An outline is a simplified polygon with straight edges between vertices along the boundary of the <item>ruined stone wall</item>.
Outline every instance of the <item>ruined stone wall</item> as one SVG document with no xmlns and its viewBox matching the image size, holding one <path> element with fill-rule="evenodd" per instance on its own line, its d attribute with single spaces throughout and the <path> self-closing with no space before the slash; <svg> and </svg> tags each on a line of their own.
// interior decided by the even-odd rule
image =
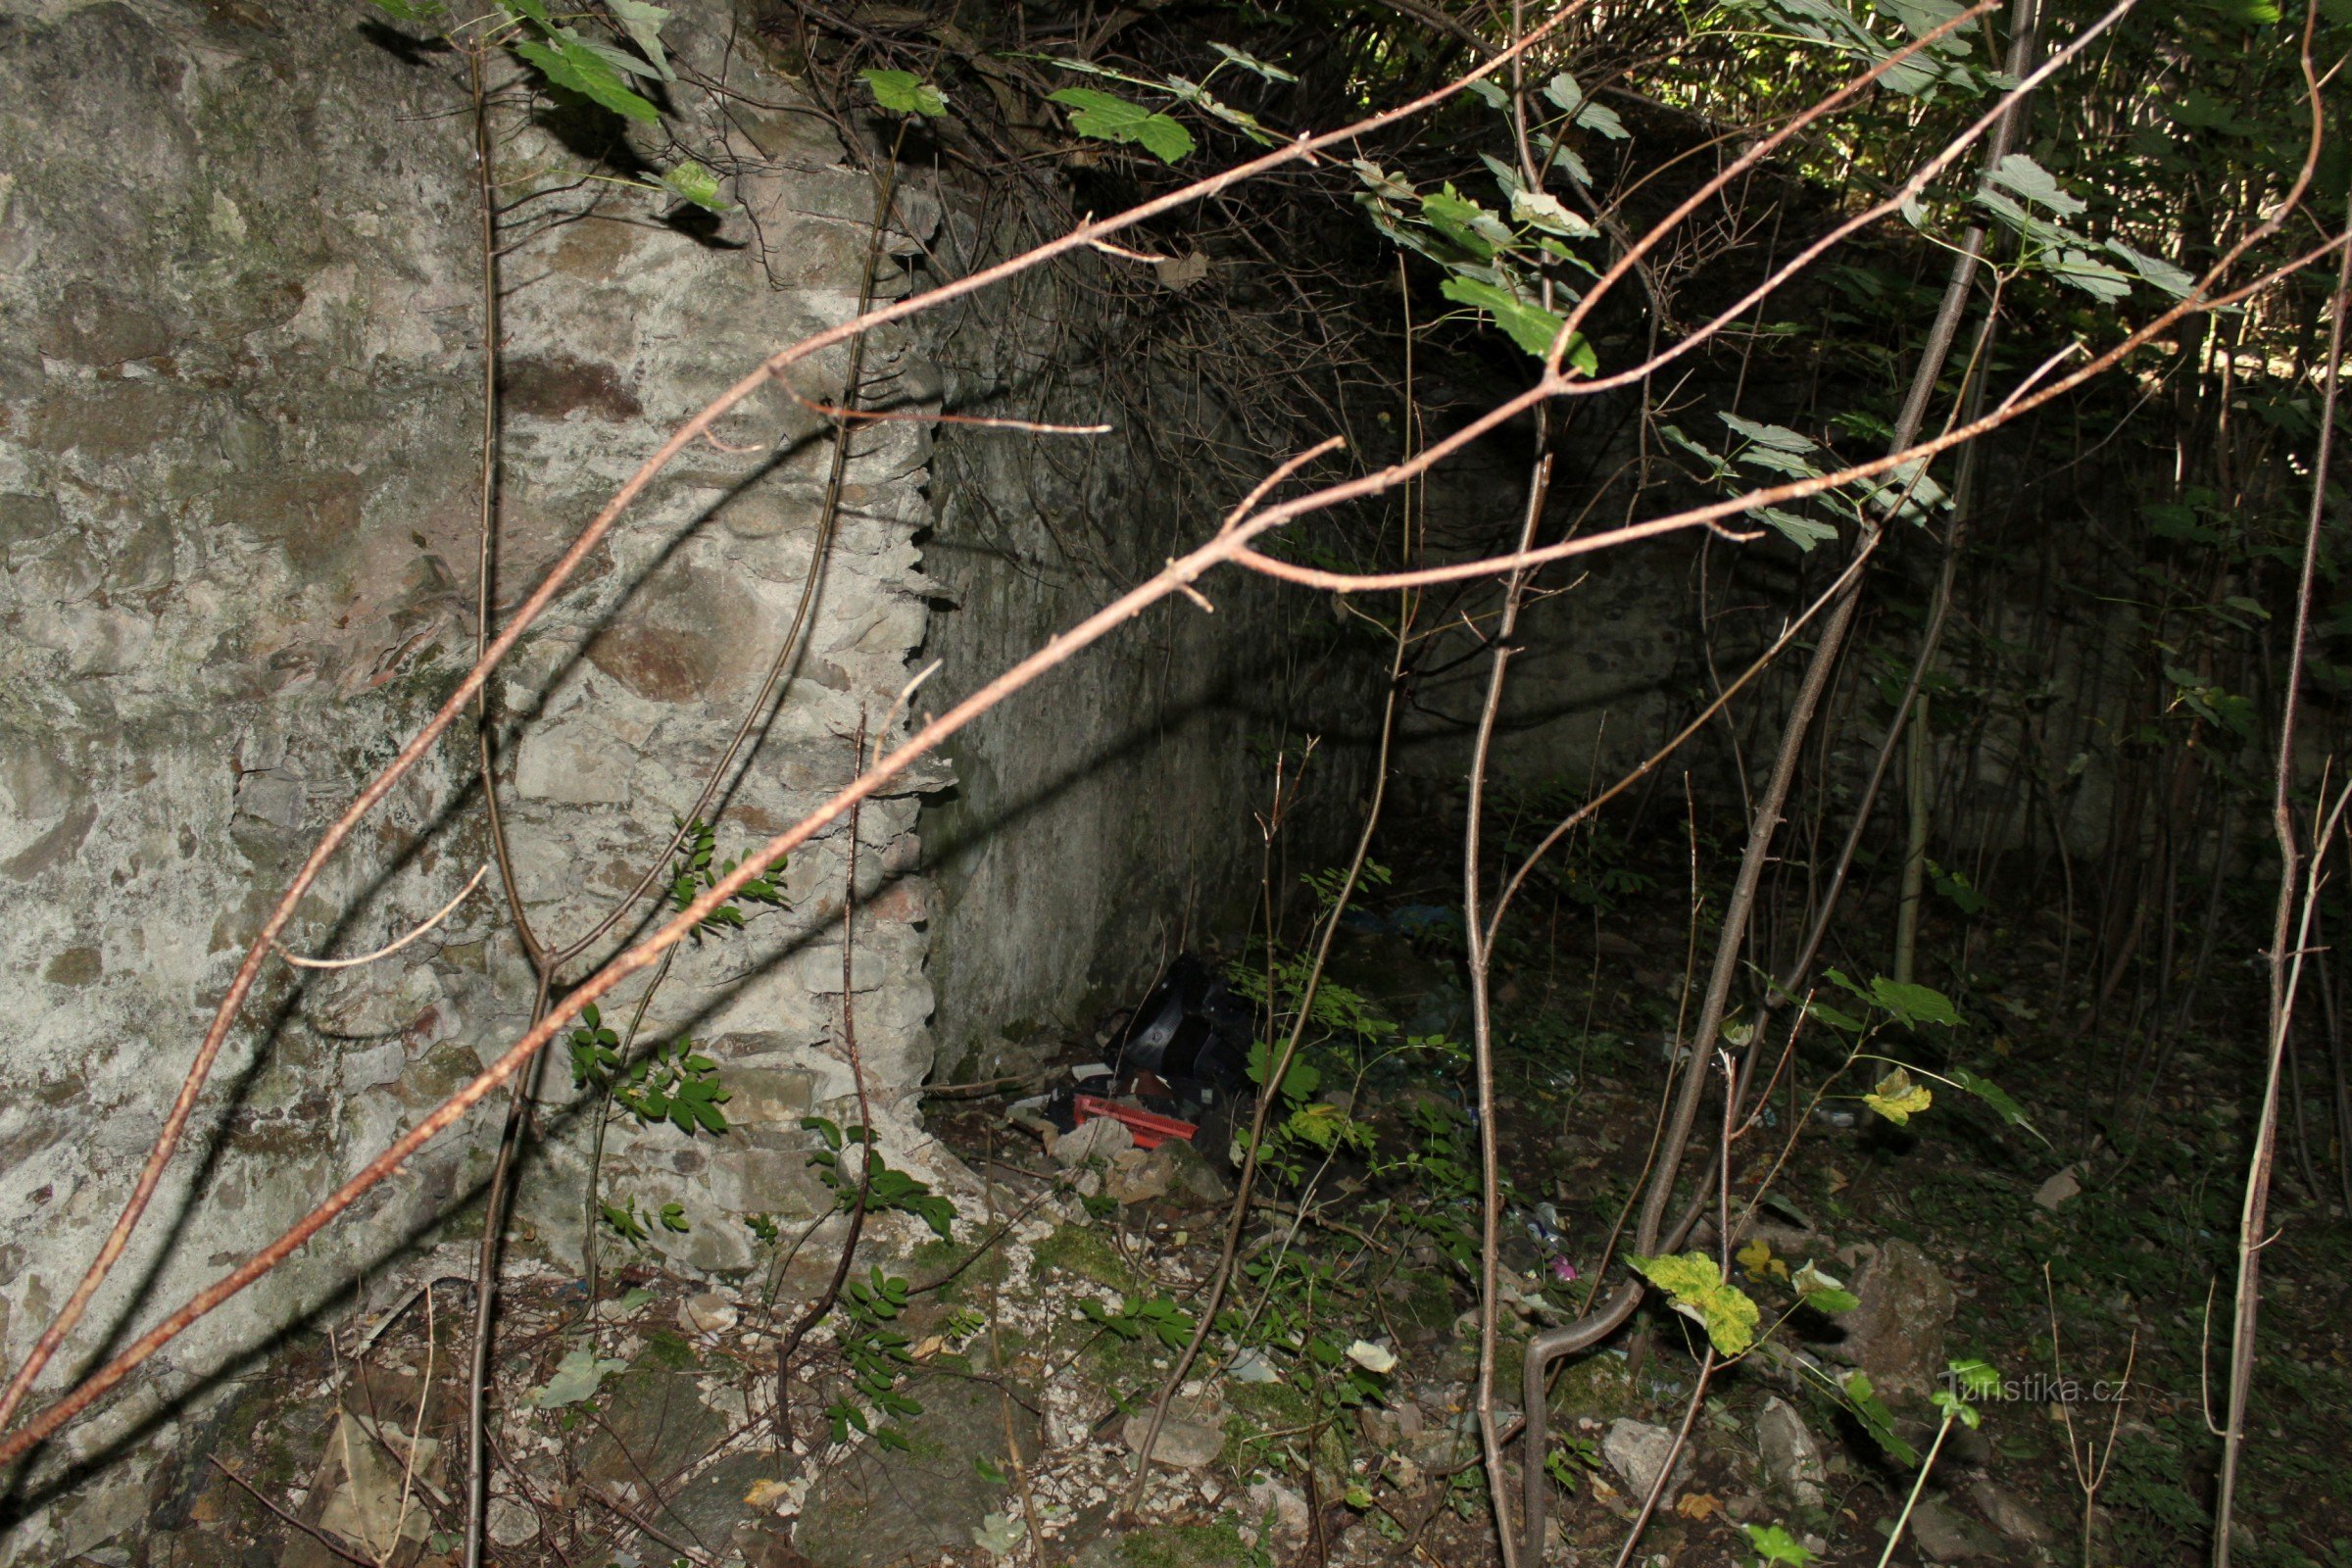
<svg viewBox="0 0 2352 1568">
<path fill-rule="evenodd" d="M 317 834 L 453 687 L 473 650 L 483 324 L 480 247 L 462 72 L 339 3 L 212 6 L 145 1 L 18 8 L 0 26 L 0 881 L 12 897 L 0 948 L 0 1360 L 19 1361 L 110 1225 L 244 946 Z M 511 610 L 568 537 L 673 425 L 768 351 L 857 311 L 877 192 L 788 83 L 725 41 L 724 16 L 679 16 L 671 47 L 749 96 L 721 117 L 680 92 L 685 127 L 738 163 L 740 212 L 711 226 L 670 221 L 665 198 L 587 182 L 511 210 L 503 232 L 506 407 L 496 601 Z M 669 472 L 610 538 L 494 684 L 519 892 L 535 929 L 556 945 L 575 939 L 653 860 L 749 707 L 800 599 L 831 457 L 822 422 L 775 388 Z M 49 1387 L 281 1231 L 526 1026 L 535 989 L 493 879 L 441 929 L 377 965 L 300 978 L 274 964 L 231 1040 L 155 1207 Z M 604 1161 L 607 1199 L 682 1202 L 688 1229 L 648 1243 L 705 1270 L 752 1262 L 747 1214 L 812 1211 L 800 1115 L 851 1103 L 841 1026 L 845 826 L 793 858 L 784 906 L 684 949 L 649 1013 L 647 1040 L 692 1031 L 734 1093 L 723 1138 L 615 1122 Z M 879 723 L 925 630 L 926 434 L 895 423 L 859 436 L 797 673 L 724 799 L 719 857 L 791 820 L 850 775 L 861 714 Z M 77 1429 L 52 1461 L 121 1455 L 122 1433 L 168 1434 L 182 1396 L 407 1259 L 479 1194 L 498 1118 L 477 1114 L 276 1273 L 181 1339 L 108 1417 Z M 295 952 L 365 952 L 440 907 L 489 857 L 469 734 L 460 727 L 339 855 L 288 933 Z M 862 810 L 856 1026 L 885 1146 L 914 1164 L 911 1094 L 932 1062 L 914 794 L 938 769 Z M 539 1080 L 541 1150 L 523 1184 L 517 1249 L 574 1266 L 589 1117 L 559 1056 Z M 150 1473 L 117 1462 L 51 1494 L 37 1479 L 18 1491 L 0 1554 L 57 1561 L 144 1518 Z M 511 200 L 579 160 L 564 143 L 578 127 L 506 116 L 498 165 Z M 905 289 L 925 207 L 909 194 L 874 283 L 881 298 Z M 865 385 L 926 374 L 903 334 L 868 349 Z M 838 390 L 837 356 L 804 389 Z"/>
<path fill-rule="evenodd" d="M 1264 875 L 1282 900 L 1302 872 L 1344 858 L 1360 824 L 1377 725 L 1381 645 L 1346 635 L 1321 597 L 1229 568 L 1201 580 L 1209 608 L 1173 596 L 952 741 L 955 787 L 926 803 L 922 836 L 941 909 L 934 958 L 942 1072 L 969 1079 L 1019 1071 L 1090 1030 L 1106 1008 L 1131 1002 L 1179 952 L 1232 949 L 1251 927 Z M 933 322 L 950 400 L 956 409 L 1102 429 L 1098 435 L 1039 436 L 943 425 L 931 487 L 938 519 L 924 544 L 926 569 L 943 588 L 923 655 L 943 661 L 931 690 L 967 691 L 1212 534 L 1222 514 L 1288 454 L 1324 434 L 1265 413 L 1248 428 L 1237 396 L 1160 331 L 1165 317 L 1194 307 L 1145 269 L 1090 256 L 985 296 L 982 307 Z M 937 256 L 945 263 L 994 254 L 982 193 L 949 187 Z M 1270 848 L 1262 825 L 1279 779 L 1295 796 Z"/>
</svg>

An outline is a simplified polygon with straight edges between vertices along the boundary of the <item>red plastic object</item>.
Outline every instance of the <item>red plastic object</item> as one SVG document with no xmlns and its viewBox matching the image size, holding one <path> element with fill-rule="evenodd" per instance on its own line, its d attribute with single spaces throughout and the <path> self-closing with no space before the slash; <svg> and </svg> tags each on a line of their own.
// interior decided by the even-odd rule
<svg viewBox="0 0 2352 1568">
<path fill-rule="evenodd" d="M 1145 1150 L 1154 1149 L 1170 1137 L 1191 1143 L 1198 1129 L 1196 1124 L 1124 1105 L 1094 1096 L 1081 1095 L 1074 1097 L 1075 1120 L 1081 1124 L 1095 1116 L 1106 1116 L 1125 1125 L 1131 1131 L 1136 1146 Z"/>
</svg>

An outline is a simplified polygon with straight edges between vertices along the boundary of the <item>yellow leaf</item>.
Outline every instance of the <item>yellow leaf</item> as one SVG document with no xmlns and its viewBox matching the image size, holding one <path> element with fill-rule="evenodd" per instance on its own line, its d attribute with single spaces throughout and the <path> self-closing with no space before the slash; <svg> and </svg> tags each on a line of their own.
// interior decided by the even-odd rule
<svg viewBox="0 0 2352 1568">
<path fill-rule="evenodd" d="M 1873 1110 L 1898 1126 L 1906 1124 L 1910 1116 L 1929 1108 L 1933 1100 L 1932 1092 L 1925 1087 L 1914 1084 L 1905 1069 L 1897 1067 L 1881 1080 L 1875 1091 L 1863 1097 L 1865 1103 Z"/>
<path fill-rule="evenodd" d="M 1695 1520 L 1704 1520 L 1720 1509 L 1721 1504 L 1718 1498 L 1711 1494 L 1703 1493 L 1691 1493 L 1684 1495 L 1675 1505 L 1675 1511 L 1682 1516 Z"/>
<path fill-rule="evenodd" d="M 1752 1239 L 1735 1254 L 1737 1260 L 1750 1276 L 1761 1276 L 1773 1260 L 1772 1250 L 1768 1243 L 1760 1237 Z"/>
</svg>

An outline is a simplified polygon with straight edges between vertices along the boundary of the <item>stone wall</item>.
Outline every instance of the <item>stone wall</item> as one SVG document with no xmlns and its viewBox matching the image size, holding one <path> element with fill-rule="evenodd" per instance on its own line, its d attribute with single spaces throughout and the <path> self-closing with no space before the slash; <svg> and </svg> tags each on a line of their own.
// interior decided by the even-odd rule
<svg viewBox="0 0 2352 1568">
<path fill-rule="evenodd" d="M 213 7 L 142 2 L 22 8 L 0 26 L 0 882 L 13 896 L 0 965 L 0 1063 L 12 1087 L 0 1117 L 0 1350 L 17 1363 L 113 1222 L 205 1024 L 261 918 L 321 828 L 451 689 L 473 650 L 483 308 L 463 71 L 338 3 Z M 713 226 L 671 220 L 663 197 L 579 182 L 510 210 L 503 232 L 505 430 L 496 600 L 511 609 L 569 536 L 669 429 L 765 352 L 857 311 L 877 195 L 829 126 L 708 17 L 672 27 L 674 49 L 749 94 L 723 119 L 680 90 L 685 131 L 731 161 L 741 212 Z M 749 708 L 798 605 L 831 463 L 825 423 L 775 388 L 671 471 L 604 545 L 496 682 L 501 768 L 522 906 L 544 938 L 571 942 L 652 863 Z M 49 1387 L 275 1235 L 526 1026 L 535 986 L 493 880 L 432 935 L 374 966 L 299 978 L 274 965 L 221 1059 L 164 1192 Z M 683 1201 L 689 1230 L 649 1243 L 705 1270 L 751 1263 L 746 1214 L 812 1211 L 800 1115 L 848 1105 L 840 922 L 849 837 L 839 827 L 793 858 L 783 906 L 685 948 L 650 1011 L 646 1040 L 691 1032 L 721 1064 L 735 1129 L 719 1139 L 616 1122 L 601 1186 L 612 1200 Z M 859 435 L 843 476 L 840 523 L 794 676 L 725 795 L 720 857 L 788 822 L 850 775 L 860 717 L 879 723 L 925 630 L 926 432 L 899 422 Z M 278 1272 L 182 1338 L 125 1402 L 75 1432 L 52 1462 L 109 1454 L 190 1391 L 409 1256 L 479 1194 L 498 1118 L 476 1115 Z M 440 907 L 489 857 L 469 734 L 460 728 L 338 856 L 288 935 L 295 952 L 365 952 Z M 937 768 L 862 810 L 856 1028 L 886 1149 L 918 1167 L 910 1094 L 932 1062 L 914 791 L 943 781 Z M 569 1263 L 579 1251 L 587 1116 L 559 1058 L 540 1079 L 542 1151 L 523 1187 L 517 1247 Z M 19 1490 L 1 1557 L 84 1548 L 143 1515 L 141 1467 L 118 1464 L 52 1495 L 37 1477 Z M 505 116 L 498 164 L 512 199 L 541 171 L 578 166 L 576 125 Z M 926 206 L 908 192 L 874 282 L 882 298 L 905 289 Z M 876 339 L 862 367 L 867 390 L 925 374 L 904 334 Z M 847 362 L 836 356 L 802 390 L 836 392 Z"/>
<path fill-rule="evenodd" d="M 1270 856 L 1278 896 L 1351 847 L 1369 775 L 1383 648 L 1344 636 L 1321 597 L 1227 567 L 1200 584 L 1211 609 L 1171 597 L 975 724 L 950 744 L 956 786 L 925 804 L 922 838 L 942 909 L 934 959 L 942 1074 L 971 1079 L 1018 1070 L 1089 1030 L 1107 1007 L 1132 1001 L 1179 952 L 1236 943 L 1249 928 L 1269 858 L 1261 824 L 1278 779 L 1295 789 L 1308 745 L 1315 753 Z M 968 691 L 1211 534 L 1221 514 L 1293 449 L 1268 446 L 1265 432 L 1287 427 L 1279 413 L 1244 421 L 1224 388 L 1160 328 L 1187 305 L 1150 270 L 1090 257 L 992 293 L 969 315 L 946 317 L 936 351 L 956 409 L 1105 429 L 1095 435 L 1033 436 L 962 425 L 942 426 L 932 490 L 939 519 L 924 543 L 925 568 L 944 588 L 923 656 L 943 662 L 927 693 Z M 948 191 L 939 256 L 972 258 L 1001 252 L 977 193 Z"/>
</svg>

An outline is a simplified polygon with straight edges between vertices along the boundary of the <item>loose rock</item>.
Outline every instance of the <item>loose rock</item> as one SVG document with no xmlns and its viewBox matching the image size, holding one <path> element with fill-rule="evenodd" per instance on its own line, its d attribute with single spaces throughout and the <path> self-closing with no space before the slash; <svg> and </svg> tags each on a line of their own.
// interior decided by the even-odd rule
<svg viewBox="0 0 2352 1568">
<path fill-rule="evenodd" d="M 1613 1421 L 1601 1444 L 1604 1456 L 1637 1495 L 1645 1495 L 1655 1486 L 1674 1445 L 1674 1433 L 1662 1427 L 1628 1419 Z M 1674 1489 L 1670 1485 L 1660 1503 L 1671 1506 Z M 1677 1467 L 1678 1477 L 1688 1466 L 1688 1453 Z"/>
<path fill-rule="evenodd" d="M 1935 1562 L 1952 1562 L 2002 1555 L 1992 1544 L 1984 1539 L 1984 1533 L 1944 1503 L 1930 1499 L 1922 1501 L 1913 1511 L 1909 1523 L 1910 1534 L 1924 1556 Z"/>
<path fill-rule="evenodd" d="M 1867 1372 L 1882 1397 L 1927 1397 L 1945 1364 L 1945 1334 L 1957 1303 L 1953 1288 L 1924 1250 L 1908 1241 L 1893 1240 L 1867 1257 L 1853 1287 L 1860 1305 L 1839 1318 L 1847 1336 L 1841 1348 L 1844 1356 Z"/>
<path fill-rule="evenodd" d="M 1134 1147 L 1133 1135 L 1125 1125 L 1109 1117 L 1097 1117 L 1079 1125 L 1051 1144 L 1049 1152 L 1060 1166 L 1070 1168 L 1095 1159 L 1109 1160 Z"/>
<path fill-rule="evenodd" d="M 1152 1461 L 1187 1470 L 1205 1468 L 1223 1448 L 1224 1437 L 1220 1429 L 1170 1414 L 1163 1423 L 1152 1451 Z M 1129 1448 L 1140 1454 L 1151 1426 L 1152 1414 L 1146 1409 L 1128 1417 L 1122 1430 Z"/>
<path fill-rule="evenodd" d="M 1776 1396 L 1768 1399 L 1758 1418 L 1756 1432 L 1766 1478 L 1799 1506 L 1819 1506 L 1824 1498 L 1827 1471 L 1820 1445 L 1801 1417 L 1789 1404 Z"/>
</svg>

